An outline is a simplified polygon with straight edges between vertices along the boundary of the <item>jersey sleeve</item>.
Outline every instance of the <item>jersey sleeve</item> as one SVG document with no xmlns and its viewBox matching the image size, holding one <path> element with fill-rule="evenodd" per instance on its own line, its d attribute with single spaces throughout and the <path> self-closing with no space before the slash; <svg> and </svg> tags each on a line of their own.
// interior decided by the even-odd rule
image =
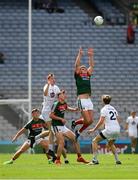
<svg viewBox="0 0 138 180">
<path fill-rule="evenodd" d="M 52 105 L 51 112 L 54 112 L 57 106 L 57 102 L 56 102 Z"/>
<path fill-rule="evenodd" d="M 28 123 L 24 125 L 25 130 L 26 129 L 29 129 L 30 125 L 30 122 L 28 122 Z"/>
<path fill-rule="evenodd" d="M 126 121 L 126 123 L 129 123 L 129 116 Z"/>
<path fill-rule="evenodd" d="M 104 117 L 106 116 L 106 112 L 105 109 L 101 109 L 101 116 Z"/>
</svg>

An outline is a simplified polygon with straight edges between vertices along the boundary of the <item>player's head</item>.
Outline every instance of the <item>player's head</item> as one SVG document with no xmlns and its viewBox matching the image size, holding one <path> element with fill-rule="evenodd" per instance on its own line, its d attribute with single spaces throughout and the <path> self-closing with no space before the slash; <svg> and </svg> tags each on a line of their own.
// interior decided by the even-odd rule
<svg viewBox="0 0 138 180">
<path fill-rule="evenodd" d="M 102 95 L 102 100 L 104 104 L 110 104 L 111 100 L 112 99 L 110 95 Z"/>
<path fill-rule="evenodd" d="M 56 84 L 55 83 L 55 78 L 53 73 L 49 73 L 47 77 L 47 79 L 50 83 L 52 85 Z"/>
<path fill-rule="evenodd" d="M 66 90 L 62 90 L 58 93 L 58 97 L 59 101 L 64 101 L 67 97 L 65 91 Z"/>
<path fill-rule="evenodd" d="M 131 111 L 131 116 L 134 117 L 136 116 L 136 111 L 134 110 Z"/>
<path fill-rule="evenodd" d="M 40 113 L 39 109 L 35 108 L 36 109 L 32 109 L 32 118 L 34 119 L 38 119 L 40 115 Z"/>
<path fill-rule="evenodd" d="M 83 73 L 87 73 L 87 69 L 85 65 L 81 65 L 80 68 L 80 74 Z"/>
</svg>

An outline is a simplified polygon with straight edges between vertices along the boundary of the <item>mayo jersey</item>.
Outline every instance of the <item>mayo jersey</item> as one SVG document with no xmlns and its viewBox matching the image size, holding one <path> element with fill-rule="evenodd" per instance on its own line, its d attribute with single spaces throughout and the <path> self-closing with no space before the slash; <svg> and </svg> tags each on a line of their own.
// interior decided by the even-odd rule
<svg viewBox="0 0 138 180">
<path fill-rule="evenodd" d="M 138 117 L 137 116 L 133 118 L 132 116 L 129 116 L 126 121 L 127 124 L 128 122 L 128 130 L 133 132 L 134 131 L 138 132 L 137 131 L 138 121 Z"/>
<path fill-rule="evenodd" d="M 57 95 L 60 91 L 59 87 L 56 85 L 49 85 L 48 94 L 47 96 L 43 96 L 43 108 L 48 109 L 46 110 L 51 111 L 52 106 L 57 97 Z M 46 89 L 48 85 L 48 84 L 46 84 L 43 89 L 43 91 L 44 93 Z"/>
<path fill-rule="evenodd" d="M 91 95 L 91 89 L 90 78 L 91 76 L 87 73 L 83 74 L 79 74 L 75 73 L 74 77 L 75 77 L 77 89 L 77 95 L 79 95 L 87 93 L 90 95 Z"/>
<path fill-rule="evenodd" d="M 118 113 L 117 112 L 115 108 L 109 104 L 107 105 L 105 105 L 101 110 L 101 116 L 104 117 L 105 117 L 105 129 L 106 129 L 113 132 L 120 131 L 120 126 L 117 120 Z"/>
</svg>

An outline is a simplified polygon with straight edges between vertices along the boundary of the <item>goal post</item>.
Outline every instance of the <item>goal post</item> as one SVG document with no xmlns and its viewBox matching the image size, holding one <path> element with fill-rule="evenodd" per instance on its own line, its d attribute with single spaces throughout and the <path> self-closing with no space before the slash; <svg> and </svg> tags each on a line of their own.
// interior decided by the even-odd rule
<svg viewBox="0 0 138 180">
<path fill-rule="evenodd" d="M 20 106 L 23 112 L 28 116 L 28 120 L 32 119 L 31 118 L 32 104 L 32 0 L 29 0 L 28 3 L 28 98 L 26 99 L 0 99 L 0 105 L 5 105 L 20 104 Z M 27 111 L 24 107 L 25 104 L 28 104 L 28 109 Z"/>
</svg>

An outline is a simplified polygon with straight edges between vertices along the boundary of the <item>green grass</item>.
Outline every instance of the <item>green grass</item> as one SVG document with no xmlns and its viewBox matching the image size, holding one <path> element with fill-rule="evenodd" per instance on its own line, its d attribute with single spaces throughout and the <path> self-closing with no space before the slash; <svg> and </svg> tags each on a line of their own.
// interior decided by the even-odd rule
<svg viewBox="0 0 138 180">
<path fill-rule="evenodd" d="M 69 153 L 68 158 L 71 164 L 67 165 L 63 163 L 60 167 L 54 164 L 48 164 L 46 157 L 42 154 L 36 155 L 32 154 L 23 154 L 14 164 L 8 165 L 3 165 L 3 162 L 10 159 L 11 155 L 12 154 L 0 154 L 0 179 L 138 179 L 138 155 L 120 155 L 120 160 L 122 161 L 122 165 L 115 165 L 114 161 L 114 157 L 111 155 L 99 155 L 99 159 L 100 163 L 99 165 L 94 165 L 90 166 L 83 164 L 77 163 L 76 160 L 76 155 L 74 154 L 70 154 Z M 91 155 L 89 154 L 85 154 L 84 157 L 89 160 L 91 159 Z"/>
</svg>

